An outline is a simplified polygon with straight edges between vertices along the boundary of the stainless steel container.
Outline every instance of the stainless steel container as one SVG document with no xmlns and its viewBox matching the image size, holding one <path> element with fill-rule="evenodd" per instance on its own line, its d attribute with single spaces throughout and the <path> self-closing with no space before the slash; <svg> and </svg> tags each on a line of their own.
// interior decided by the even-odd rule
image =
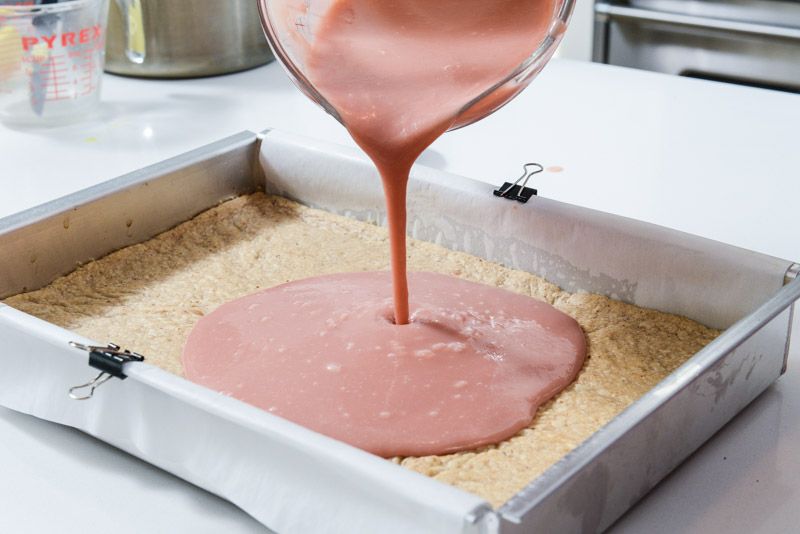
<svg viewBox="0 0 800 534">
<path fill-rule="evenodd" d="M 271 60 L 272 56 L 261 27 L 256 3 L 251 0 L 115 0 L 111 4 L 107 37 L 105 70 L 112 73 L 139 77 L 178 78 L 207 76 L 235 72 L 265 64 Z"/>
<path fill-rule="evenodd" d="M 796 92 L 800 92 L 800 2 L 784 0 L 597 0 L 595 7 L 595 28 L 594 61 L 686 76 Z"/>
</svg>

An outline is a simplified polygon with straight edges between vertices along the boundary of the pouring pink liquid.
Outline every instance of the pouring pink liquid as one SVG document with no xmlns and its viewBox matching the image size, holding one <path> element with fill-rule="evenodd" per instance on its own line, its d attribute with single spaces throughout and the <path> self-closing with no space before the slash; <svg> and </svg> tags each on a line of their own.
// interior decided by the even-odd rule
<svg viewBox="0 0 800 534">
<path fill-rule="evenodd" d="M 375 163 L 381 175 L 386 198 L 390 237 L 396 325 L 407 324 L 409 315 L 406 267 L 406 190 L 410 168 L 422 151 L 452 126 L 476 99 L 503 81 L 532 54 L 544 39 L 554 18 L 555 0 L 414 0 L 402 2 L 387 2 L 383 0 L 340 0 L 333 2 L 317 25 L 313 42 L 306 50 L 305 73 L 311 83 L 336 111 L 354 139 Z M 489 109 L 511 98 L 507 89 L 479 102 L 480 110 Z"/>
<path fill-rule="evenodd" d="M 347 273 L 291 282 L 230 302 L 200 320 L 185 344 L 183 362 L 187 377 L 317 431 L 382 456 L 442 454 L 502 441 L 529 424 L 539 405 L 572 382 L 584 362 L 586 346 L 582 330 L 573 319 L 545 303 L 491 287 L 433 273 L 412 273 L 411 314 L 406 259 L 406 191 L 410 168 L 424 149 L 448 129 L 471 122 L 500 107 L 526 84 L 508 80 L 547 37 L 560 0 L 331 0 L 324 2 L 260 0 L 261 12 L 278 18 L 288 33 L 274 44 L 279 56 L 303 63 L 302 73 L 290 60 L 286 65 L 303 90 L 337 117 L 374 162 L 382 178 L 388 213 L 392 271 L 391 284 L 386 273 Z M 540 57 L 540 68 L 552 52 L 552 45 Z"/>
</svg>

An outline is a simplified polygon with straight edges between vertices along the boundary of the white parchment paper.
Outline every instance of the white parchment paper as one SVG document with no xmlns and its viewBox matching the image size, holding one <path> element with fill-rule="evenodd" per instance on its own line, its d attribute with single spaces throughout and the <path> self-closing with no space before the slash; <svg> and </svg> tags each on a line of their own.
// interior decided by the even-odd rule
<svg viewBox="0 0 800 534">
<path fill-rule="evenodd" d="M 568 291 L 594 292 L 641 306 L 686 316 L 711 327 L 724 329 L 756 308 L 781 287 L 790 262 L 662 227 L 538 197 L 524 205 L 493 196 L 494 186 L 416 165 L 409 186 L 409 233 L 414 237 L 463 251 L 515 268 L 538 274 Z M 386 224 L 380 180 L 369 160 L 356 150 L 271 130 L 264 136 L 260 159 L 266 175 L 266 189 L 312 206 L 364 220 Z"/>
</svg>

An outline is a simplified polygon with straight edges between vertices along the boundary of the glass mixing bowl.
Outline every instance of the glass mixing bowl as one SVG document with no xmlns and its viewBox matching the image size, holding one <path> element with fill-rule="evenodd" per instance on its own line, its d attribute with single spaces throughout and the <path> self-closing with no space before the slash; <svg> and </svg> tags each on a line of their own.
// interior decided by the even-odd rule
<svg viewBox="0 0 800 534">
<path fill-rule="evenodd" d="M 311 82 L 305 73 L 305 53 L 313 44 L 316 27 L 323 15 L 337 0 L 258 0 L 259 8 L 263 27 L 275 55 L 287 71 L 293 81 L 305 94 L 339 121 L 343 122 L 337 111 Z M 574 0 L 556 0 L 552 20 L 547 33 L 530 56 L 509 73 L 506 77 L 462 107 L 450 130 L 462 127 L 486 117 L 507 103 L 523 90 L 542 69 L 553 55 L 565 31 L 574 6 Z"/>
</svg>

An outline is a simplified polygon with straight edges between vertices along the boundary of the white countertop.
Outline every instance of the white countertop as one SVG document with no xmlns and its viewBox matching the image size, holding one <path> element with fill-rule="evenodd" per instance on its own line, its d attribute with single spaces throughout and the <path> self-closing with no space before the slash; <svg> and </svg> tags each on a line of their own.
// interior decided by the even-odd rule
<svg viewBox="0 0 800 534">
<path fill-rule="evenodd" d="M 800 121 L 800 96 L 596 65 L 554 60 L 526 92 L 500 112 L 474 126 L 445 135 L 422 156 L 420 163 L 498 184 L 518 175 L 522 162 L 533 160 L 565 171 L 543 175 L 536 182 L 540 195 L 652 222 L 789 259 L 800 260 L 796 212 L 800 191 L 800 153 L 797 134 Z M 0 126 L 0 218 L 245 129 L 275 128 L 352 145 L 345 131 L 293 88 L 276 64 L 236 75 L 188 81 L 148 81 L 105 76 L 102 106 L 98 116 L 81 124 L 49 130 L 15 130 Z M 139 532 L 145 530 L 176 532 L 264 532 L 263 528 L 232 505 L 81 433 L 0 408 L 0 532 Z M 612 530 L 616 532 L 786 532 L 796 528 L 795 512 L 800 506 L 800 468 L 795 445 L 800 439 L 800 343 L 794 342 L 788 373 L 638 504 Z"/>
</svg>

